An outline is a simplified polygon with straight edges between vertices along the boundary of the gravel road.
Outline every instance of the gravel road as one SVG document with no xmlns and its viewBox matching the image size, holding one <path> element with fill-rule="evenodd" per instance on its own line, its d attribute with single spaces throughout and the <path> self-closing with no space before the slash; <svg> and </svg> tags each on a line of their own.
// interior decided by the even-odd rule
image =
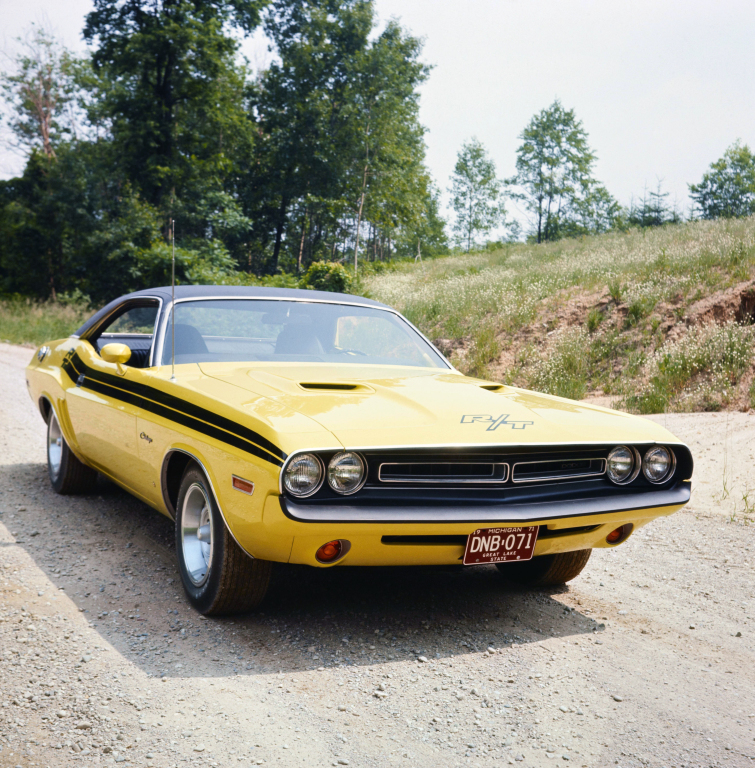
<svg viewBox="0 0 755 768">
<path fill-rule="evenodd" d="M 743 494 L 755 499 L 755 414 L 703 414 L 657 417 L 690 444 L 698 462 L 692 507 L 647 526 L 616 550 L 596 550 L 583 575 L 566 588 L 528 593 L 504 586 L 494 567 L 459 572 L 425 569 L 291 570 L 265 612 L 231 620 L 201 618 L 185 601 L 175 565 L 172 523 L 104 480 L 93 495 L 75 498 L 54 496 L 46 476 L 43 422 L 28 399 L 22 375 L 32 350 L 0 344 L 0 728 L 0 766 L 270 766 L 557 766 L 755 766 L 755 531 Z"/>
</svg>

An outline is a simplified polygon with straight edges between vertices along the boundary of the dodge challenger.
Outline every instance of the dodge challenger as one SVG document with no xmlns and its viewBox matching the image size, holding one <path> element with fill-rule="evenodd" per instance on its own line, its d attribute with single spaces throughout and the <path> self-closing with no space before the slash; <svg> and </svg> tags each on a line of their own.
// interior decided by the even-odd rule
<svg viewBox="0 0 755 768">
<path fill-rule="evenodd" d="M 494 564 L 506 580 L 529 586 L 559 585 L 578 576 L 594 548 L 618 547 L 651 519 L 676 512 L 689 500 L 693 461 L 689 449 L 661 426 L 640 417 L 462 375 L 417 328 L 391 307 L 366 298 L 318 291 L 212 286 L 182 286 L 133 292 L 106 305 L 68 338 L 48 342 L 37 351 L 26 371 L 29 392 L 47 425 L 47 457 L 50 483 L 58 494 L 86 493 L 102 474 L 175 522 L 177 561 L 188 600 L 204 615 L 250 611 L 264 600 L 276 562 L 321 567 L 416 565 L 469 567 Z"/>
</svg>

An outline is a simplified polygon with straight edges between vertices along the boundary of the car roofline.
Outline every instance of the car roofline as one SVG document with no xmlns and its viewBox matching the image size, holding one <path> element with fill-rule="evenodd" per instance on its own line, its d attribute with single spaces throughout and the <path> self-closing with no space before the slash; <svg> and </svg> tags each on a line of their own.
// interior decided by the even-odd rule
<svg viewBox="0 0 755 768">
<path fill-rule="evenodd" d="M 248 286 L 181 285 L 175 287 L 176 302 L 195 299 L 237 299 L 282 300 L 312 302 L 317 301 L 394 310 L 386 304 L 364 297 L 341 293 L 303 289 L 275 288 Z M 113 300 L 99 310 L 70 336 L 77 338 L 86 335 L 94 326 L 99 325 L 103 317 L 107 316 L 124 301 L 147 298 L 161 298 L 163 305 L 170 304 L 172 298 L 170 285 L 151 288 L 125 294 Z"/>
</svg>

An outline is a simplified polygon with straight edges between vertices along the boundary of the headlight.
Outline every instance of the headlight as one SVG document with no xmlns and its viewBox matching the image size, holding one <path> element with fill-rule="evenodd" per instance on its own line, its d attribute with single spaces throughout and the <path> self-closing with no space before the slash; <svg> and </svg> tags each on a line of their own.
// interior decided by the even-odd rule
<svg viewBox="0 0 755 768">
<path fill-rule="evenodd" d="M 624 484 L 629 482 L 635 478 L 639 469 L 635 467 L 635 455 L 633 450 L 625 446 L 618 446 L 610 451 L 607 461 L 607 473 L 610 480 L 616 484 Z"/>
<path fill-rule="evenodd" d="M 673 471 L 674 457 L 669 449 L 662 447 L 650 448 L 645 454 L 642 463 L 643 472 L 646 478 L 652 483 L 657 484 L 663 482 Z"/>
<path fill-rule="evenodd" d="M 283 482 L 285 489 L 294 496 L 302 498 L 314 494 L 321 486 L 323 479 L 323 467 L 321 461 L 313 454 L 301 454 L 292 459 L 285 470 Z"/>
<path fill-rule="evenodd" d="M 329 463 L 327 473 L 329 486 L 336 492 L 347 495 L 354 493 L 360 489 L 365 482 L 366 476 L 364 463 L 358 454 L 351 452 L 344 452 L 335 455 Z"/>
</svg>

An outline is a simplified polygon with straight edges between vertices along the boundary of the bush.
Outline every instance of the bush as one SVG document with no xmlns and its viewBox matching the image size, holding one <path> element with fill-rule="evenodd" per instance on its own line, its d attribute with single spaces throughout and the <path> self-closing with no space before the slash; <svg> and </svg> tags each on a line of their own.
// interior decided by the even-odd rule
<svg viewBox="0 0 755 768">
<path fill-rule="evenodd" d="M 319 261 L 312 263 L 301 281 L 301 286 L 318 290 L 343 293 L 348 291 L 351 286 L 352 278 L 348 270 L 340 263 Z"/>
<path fill-rule="evenodd" d="M 719 410 L 727 401 L 731 391 L 751 364 L 755 329 L 751 326 L 742 326 L 732 322 L 720 327 L 714 324 L 691 329 L 688 334 L 677 341 L 665 343 L 651 359 L 648 368 L 648 384 L 642 391 L 626 398 L 626 406 L 641 413 L 656 413 L 668 410 Z"/>
<path fill-rule="evenodd" d="M 589 342 L 586 330 L 577 328 L 573 328 L 556 332 L 544 358 L 537 363 L 531 376 L 530 387 L 536 390 L 566 398 L 577 400 L 584 398 L 587 389 Z"/>
</svg>

